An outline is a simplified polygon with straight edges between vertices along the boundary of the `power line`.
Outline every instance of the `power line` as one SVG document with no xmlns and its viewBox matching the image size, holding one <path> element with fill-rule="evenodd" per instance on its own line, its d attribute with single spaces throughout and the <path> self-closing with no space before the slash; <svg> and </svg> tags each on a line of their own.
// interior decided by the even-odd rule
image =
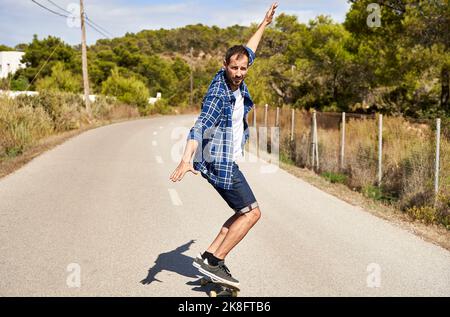
<svg viewBox="0 0 450 317">
<path fill-rule="evenodd" d="M 58 43 L 54 48 L 53 50 L 44 63 L 39 69 L 29 84 L 26 90 L 28 90 L 28 89 L 40 73 L 45 66 L 46 66 L 50 59 L 53 55 L 58 47 L 59 47 L 60 43 Z M 34 3 L 44 9 L 52 13 L 62 17 L 69 18 L 71 18 L 69 16 L 62 14 L 51 9 L 34 0 L 30 0 Z M 104 34 L 93 26 L 91 25 L 90 24 L 91 27 L 104 36 L 108 37 L 108 36 Z M 65 11 L 68 12 L 56 4 L 49 0 L 46 1 L 48 1 L 60 9 Z M 71 15 L 73 14 L 69 12 Z"/>
<path fill-rule="evenodd" d="M 89 26 L 100 34 L 109 39 L 110 39 L 110 36 L 109 36 L 98 29 L 94 26 L 88 21 L 86 19 L 85 23 L 86 21 L 86 24 L 90 25 Z"/>
<path fill-rule="evenodd" d="M 89 18 L 85 11 L 85 16 L 86 20 L 93 24 L 92 25 L 87 22 L 88 26 L 89 25 L 98 32 L 104 36 L 109 38 L 108 34 L 113 37 L 114 35 L 111 33 L 109 31 L 93 21 L 93 20 Z M 50 3 L 59 9 L 67 13 L 72 14 L 73 14 L 62 7 L 53 1 L 51 0 L 46 0 Z"/>
<path fill-rule="evenodd" d="M 86 20 L 87 20 L 96 26 L 100 29 L 104 31 L 109 34 L 109 35 L 114 36 L 113 34 L 106 29 L 102 27 L 93 21 L 85 14 L 86 16 Z"/>
<path fill-rule="evenodd" d="M 34 0 L 31 0 L 31 1 L 39 6 L 44 9 L 48 11 L 61 17 L 68 18 L 73 18 L 70 16 L 68 16 L 55 11 Z M 86 21 L 87 24 L 93 29 L 103 36 L 109 39 L 110 37 L 98 29 L 93 25 L 90 22 Z M 46 0 L 48 1 L 50 0 Z M 52 1 L 51 3 L 53 3 Z"/>
<path fill-rule="evenodd" d="M 68 18 L 72 18 L 72 16 L 68 16 L 55 11 L 49 8 L 34 0 L 30 0 L 34 3 L 44 9 L 52 13 L 62 17 Z M 106 34 L 97 28 L 88 21 L 85 22 L 93 29 L 103 36 L 109 39 L 110 37 Z M 53 2 L 50 1 L 51 0 L 46 0 L 48 1 L 56 6 L 61 9 L 65 11 L 65 10 L 58 6 Z M 68 12 L 71 14 L 73 13 Z"/>
<path fill-rule="evenodd" d="M 67 13 L 72 14 L 72 13 L 68 11 L 54 2 L 50 0 L 46 0 L 49 2 L 54 5 L 54 6 Z"/>
<path fill-rule="evenodd" d="M 36 2 L 35 0 L 31 0 L 32 2 L 46 10 L 52 13 L 62 17 L 68 18 L 70 16 L 64 15 L 53 10 L 48 8 L 40 3 Z"/>
</svg>

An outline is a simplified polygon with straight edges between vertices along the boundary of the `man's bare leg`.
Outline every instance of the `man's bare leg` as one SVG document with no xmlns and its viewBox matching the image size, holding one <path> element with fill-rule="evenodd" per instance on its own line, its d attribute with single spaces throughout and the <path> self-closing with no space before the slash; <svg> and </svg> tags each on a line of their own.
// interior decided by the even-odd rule
<svg viewBox="0 0 450 317">
<path fill-rule="evenodd" d="M 227 229 L 224 238 L 222 230 L 211 246 L 208 252 L 213 253 L 215 257 L 220 259 L 224 259 L 227 255 L 245 236 L 261 217 L 261 213 L 258 207 L 247 213 L 240 215 L 236 218 L 232 220 L 233 216 L 226 222 L 230 221 L 231 225 Z M 218 243 L 220 239 L 223 239 L 219 245 L 215 251 L 212 246 L 215 247 Z M 227 227 L 224 226 L 222 229 Z M 213 250 L 216 252 L 211 252 Z"/>
<path fill-rule="evenodd" d="M 226 234 L 227 234 L 230 227 L 241 215 L 237 214 L 236 214 L 232 216 L 224 223 L 217 236 L 208 248 L 206 251 L 212 253 L 210 254 L 214 254 L 225 238 Z"/>
</svg>

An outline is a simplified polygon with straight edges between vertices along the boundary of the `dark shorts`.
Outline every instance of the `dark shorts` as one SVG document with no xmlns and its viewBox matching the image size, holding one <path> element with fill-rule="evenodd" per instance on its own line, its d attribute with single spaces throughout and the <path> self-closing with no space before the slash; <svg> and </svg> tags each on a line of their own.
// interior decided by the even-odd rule
<svg viewBox="0 0 450 317">
<path fill-rule="evenodd" d="M 243 174 L 239 169 L 239 166 L 233 161 L 232 176 L 232 189 L 224 189 L 214 185 L 205 175 L 201 174 L 216 190 L 230 207 L 237 213 L 246 213 L 259 206 L 252 191 Z"/>
</svg>

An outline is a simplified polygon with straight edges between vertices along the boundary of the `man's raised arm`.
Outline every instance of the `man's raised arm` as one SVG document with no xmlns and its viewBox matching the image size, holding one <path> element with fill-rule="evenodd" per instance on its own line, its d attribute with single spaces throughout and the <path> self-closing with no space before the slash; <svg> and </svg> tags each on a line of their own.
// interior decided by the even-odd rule
<svg viewBox="0 0 450 317">
<path fill-rule="evenodd" d="M 278 2 L 276 2 L 272 4 L 270 8 L 267 12 L 264 18 L 264 19 L 259 26 L 257 30 L 252 37 L 251 37 L 246 46 L 249 48 L 254 52 L 256 52 L 258 46 L 263 34 L 266 27 L 272 22 L 275 11 L 278 6 Z"/>
</svg>

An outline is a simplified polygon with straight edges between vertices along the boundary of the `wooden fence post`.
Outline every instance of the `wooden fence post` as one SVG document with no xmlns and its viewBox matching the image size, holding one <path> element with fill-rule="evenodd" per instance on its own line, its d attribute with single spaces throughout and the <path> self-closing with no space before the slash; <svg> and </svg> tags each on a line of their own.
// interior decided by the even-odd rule
<svg viewBox="0 0 450 317">
<path fill-rule="evenodd" d="M 437 202 L 437 198 L 439 190 L 439 175 L 440 155 L 440 136 L 441 124 L 441 120 L 439 117 L 436 122 L 436 149 L 435 170 L 434 190 L 435 194 L 435 202 Z"/>
<path fill-rule="evenodd" d="M 340 166 L 342 171 L 344 168 L 344 162 L 345 144 L 345 130 L 346 118 L 345 120 L 346 115 L 344 111 L 342 114 L 341 134 L 341 143 L 340 162 L 341 163 Z"/>
<path fill-rule="evenodd" d="M 378 186 L 381 186 L 382 176 L 382 140 L 383 120 L 383 115 L 379 113 L 378 137 Z"/>
<path fill-rule="evenodd" d="M 295 109 L 292 109 L 291 114 L 291 133 L 290 140 L 293 141 L 294 139 L 294 131 L 295 125 L 294 127 L 295 122 L 294 124 L 295 114 Z"/>
</svg>

